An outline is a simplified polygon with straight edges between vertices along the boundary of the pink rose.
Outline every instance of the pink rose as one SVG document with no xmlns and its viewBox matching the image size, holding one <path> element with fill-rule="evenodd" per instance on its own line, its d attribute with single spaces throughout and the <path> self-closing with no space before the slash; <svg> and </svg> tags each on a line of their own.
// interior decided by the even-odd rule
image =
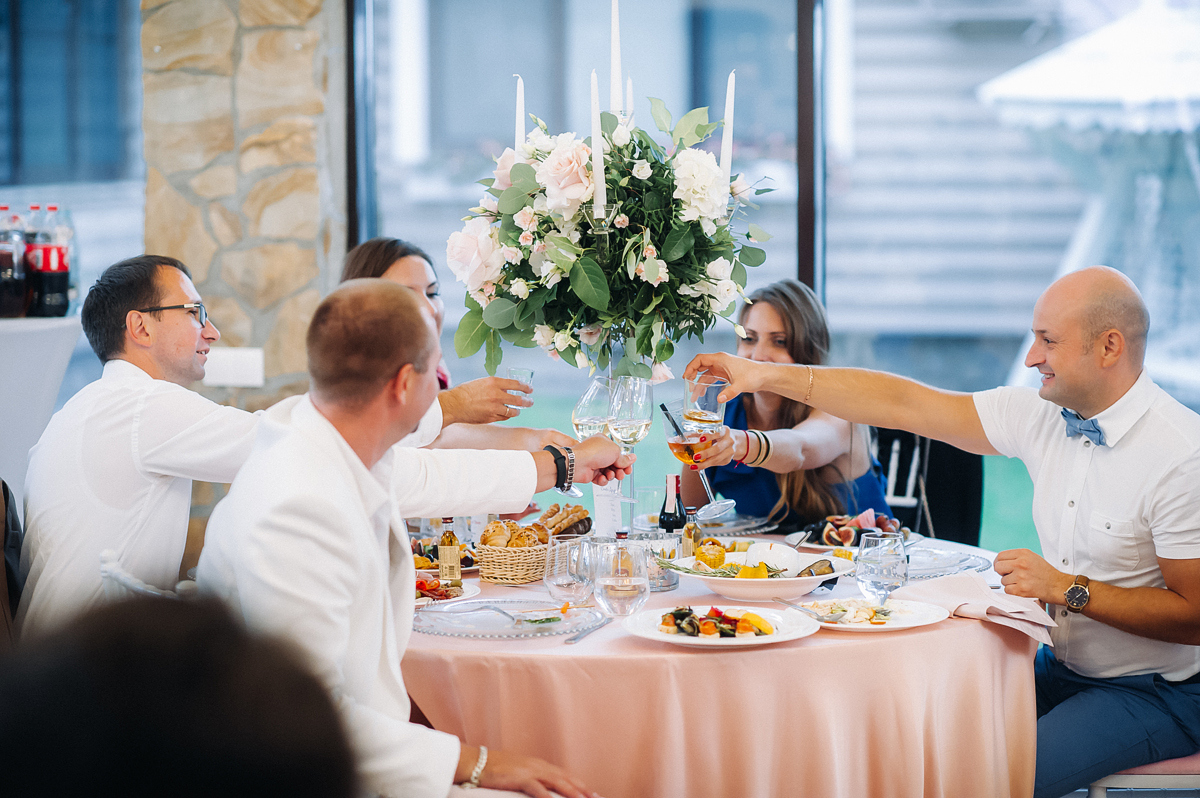
<svg viewBox="0 0 1200 798">
<path fill-rule="evenodd" d="M 462 231 L 452 233 L 447 243 L 447 265 L 458 280 L 466 285 L 470 292 L 478 292 L 484 283 L 493 283 L 500 278 L 504 258 L 489 219 L 482 217 L 476 217 L 467 221 Z"/>
<path fill-rule="evenodd" d="M 503 190 L 512 186 L 510 174 L 512 166 L 516 163 L 526 163 L 523 159 L 518 157 L 517 153 L 511 148 L 506 148 L 497 160 L 497 164 L 493 173 L 495 178 L 492 188 Z"/>
<path fill-rule="evenodd" d="M 532 208 L 527 205 L 514 215 L 514 222 L 521 230 L 530 231 L 537 227 L 537 218 Z"/>
<path fill-rule="evenodd" d="M 533 244 L 532 248 L 532 252 L 536 254 L 544 254 L 547 249 L 547 243 L 543 240 L 538 240 Z"/>
<path fill-rule="evenodd" d="M 519 248 L 510 246 L 505 246 L 501 248 L 501 253 L 505 261 L 512 264 L 515 264 L 520 262 L 522 258 L 522 254 Z"/>
<path fill-rule="evenodd" d="M 643 251 L 643 257 L 648 258 L 652 258 L 657 257 L 657 251 L 655 247 L 651 244 L 647 244 Z"/>
<path fill-rule="evenodd" d="M 543 162 L 537 166 L 536 180 L 546 187 L 547 209 L 561 212 L 564 219 L 573 216 L 592 188 L 592 177 L 589 170 L 590 148 L 581 141 L 574 141 L 574 133 L 564 133 L 557 137 L 555 147 Z"/>
<path fill-rule="evenodd" d="M 603 330 L 602 326 L 598 323 L 579 329 L 579 338 L 582 343 L 589 346 L 595 346 L 600 340 Z"/>
<path fill-rule="evenodd" d="M 623 214 L 618 214 L 620 215 L 616 216 L 613 223 L 615 227 L 623 229 L 628 227 L 629 219 L 627 215 Z"/>
<path fill-rule="evenodd" d="M 529 231 L 527 230 L 521 234 L 519 238 L 519 243 L 523 246 L 531 246 L 534 242 L 534 235 Z"/>
</svg>

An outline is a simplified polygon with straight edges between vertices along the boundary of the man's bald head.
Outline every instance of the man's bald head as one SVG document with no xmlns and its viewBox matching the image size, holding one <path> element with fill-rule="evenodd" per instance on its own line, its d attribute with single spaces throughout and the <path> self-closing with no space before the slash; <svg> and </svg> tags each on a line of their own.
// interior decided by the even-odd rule
<svg viewBox="0 0 1200 798">
<path fill-rule="evenodd" d="M 1053 291 L 1075 304 L 1086 348 L 1088 352 L 1102 333 L 1114 329 L 1120 332 L 1126 342 L 1131 362 L 1140 367 L 1143 360 L 1149 326 L 1149 314 L 1138 289 L 1125 274 L 1106 266 L 1092 266 L 1066 275 L 1054 283 L 1046 293 Z"/>
<path fill-rule="evenodd" d="M 375 398 L 389 381 L 406 365 L 411 364 L 417 373 L 426 373 L 436 344 L 436 335 L 431 321 L 411 289 L 388 281 L 372 279 L 346 281 L 320 303 L 307 331 L 308 368 L 312 381 L 312 392 L 320 399 L 346 406 L 361 406 Z"/>
</svg>

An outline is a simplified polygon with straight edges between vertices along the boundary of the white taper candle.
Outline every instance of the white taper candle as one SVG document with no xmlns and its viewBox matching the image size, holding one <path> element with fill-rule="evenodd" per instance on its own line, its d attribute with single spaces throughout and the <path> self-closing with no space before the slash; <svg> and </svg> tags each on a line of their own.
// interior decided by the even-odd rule
<svg viewBox="0 0 1200 798">
<path fill-rule="evenodd" d="M 624 110 L 627 118 L 632 118 L 634 113 L 634 104 L 633 85 L 631 77 L 627 77 L 626 92 L 626 101 Z"/>
<path fill-rule="evenodd" d="M 514 149 L 518 158 L 523 157 L 521 148 L 525 140 L 525 126 L 524 93 L 523 80 L 520 75 L 515 75 L 517 79 L 516 110 L 515 123 L 515 144 Z"/>
<path fill-rule="evenodd" d="M 735 88 L 735 72 L 731 71 L 728 79 L 726 100 L 724 110 L 724 120 L 720 156 L 720 164 L 727 191 L 731 181 L 733 134 L 733 123 Z"/>
<path fill-rule="evenodd" d="M 619 15 L 619 0 L 611 0 L 611 23 L 610 44 L 611 48 L 610 71 L 610 111 L 616 114 L 620 114 L 624 112 L 621 93 L 622 87 L 622 72 Z"/>
<path fill-rule="evenodd" d="M 593 207 L 594 217 L 598 223 L 605 217 L 606 193 L 606 188 L 604 177 L 603 136 L 601 124 L 597 76 L 596 71 L 592 69 L 591 76 L 591 123 L 592 171 L 594 184 Z"/>
</svg>

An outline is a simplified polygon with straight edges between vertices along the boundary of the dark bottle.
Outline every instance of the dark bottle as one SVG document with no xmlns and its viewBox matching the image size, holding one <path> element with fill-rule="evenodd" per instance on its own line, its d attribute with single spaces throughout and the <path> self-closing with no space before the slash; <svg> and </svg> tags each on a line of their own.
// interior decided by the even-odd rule
<svg viewBox="0 0 1200 798">
<path fill-rule="evenodd" d="M 666 479 L 666 493 L 663 506 L 659 514 L 659 521 L 658 526 L 665 532 L 673 533 L 683 528 L 686 522 L 686 517 L 679 495 L 679 482 L 680 478 L 678 474 L 667 474 Z"/>
<path fill-rule="evenodd" d="M 26 307 L 26 276 L 24 260 L 24 239 L 20 217 L 10 211 L 9 206 L 0 204 L 0 318 L 12 318 L 24 316 Z"/>
</svg>

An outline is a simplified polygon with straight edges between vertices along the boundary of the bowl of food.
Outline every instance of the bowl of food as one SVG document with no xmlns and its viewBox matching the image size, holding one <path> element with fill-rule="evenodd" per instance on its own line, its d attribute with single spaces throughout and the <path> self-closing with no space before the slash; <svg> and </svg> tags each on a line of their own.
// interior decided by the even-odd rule
<svg viewBox="0 0 1200 798">
<path fill-rule="evenodd" d="M 821 554 L 797 552 L 782 544 L 764 543 L 760 549 L 758 543 L 745 552 L 728 553 L 720 546 L 702 545 L 695 556 L 662 562 L 663 567 L 674 569 L 689 578 L 698 580 L 715 593 L 731 599 L 743 601 L 768 602 L 776 597 L 791 600 L 808 594 L 825 582 L 853 572 L 854 566 L 850 560 Z"/>
</svg>

